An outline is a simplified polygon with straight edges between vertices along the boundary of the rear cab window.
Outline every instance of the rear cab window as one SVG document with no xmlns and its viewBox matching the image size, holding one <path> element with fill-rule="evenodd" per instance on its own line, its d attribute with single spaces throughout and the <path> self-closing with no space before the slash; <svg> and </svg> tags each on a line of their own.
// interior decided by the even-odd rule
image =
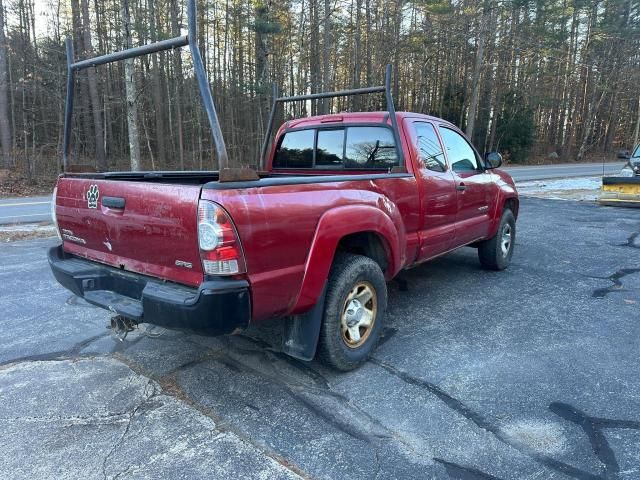
<svg viewBox="0 0 640 480">
<path fill-rule="evenodd" d="M 290 131 L 285 135 L 280 144 L 274 160 L 274 166 L 276 166 L 276 161 L 279 168 L 307 168 L 312 165 L 313 159 L 315 132 L 311 130 Z"/>
<path fill-rule="evenodd" d="M 276 150 L 273 163 L 273 169 L 306 169 L 388 170 L 400 164 L 396 144 L 392 130 L 385 126 L 343 126 L 345 127 L 313 128 L 286 132 L 282 137 Z"/>
</svg>

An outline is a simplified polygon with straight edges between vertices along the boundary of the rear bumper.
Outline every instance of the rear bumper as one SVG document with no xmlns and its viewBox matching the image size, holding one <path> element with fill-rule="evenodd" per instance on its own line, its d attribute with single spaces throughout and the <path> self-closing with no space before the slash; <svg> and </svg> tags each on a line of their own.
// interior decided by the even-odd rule
<svg viewBox="0 0 640 480">
<path fill-rule="evenodd" d="M 48 255 L 49 264 L 56 279 L 60 284 L 88 302 L 139 322 L 145 322 L 171 329 L 189 331 L 205 335 L 222 335 L 246 328 L 250 321 L 251 313 L 249 286 L 247 281 L 222 278 L 203 282 L 197 289 L 159 281 L 147 276 L 124 271 L 67 254 L 63 251 L 61 245 L 50 249 Z"/>
</svg>

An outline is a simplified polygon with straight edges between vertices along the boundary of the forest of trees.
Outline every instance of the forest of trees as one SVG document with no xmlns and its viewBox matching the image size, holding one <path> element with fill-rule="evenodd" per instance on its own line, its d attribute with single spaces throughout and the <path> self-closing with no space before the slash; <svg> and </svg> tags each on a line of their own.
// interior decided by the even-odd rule
<svg viewBox="0 0 640 480">
<path fill-rule="evenodd" d="M 393 92 L 397 109 L 428 113 L 448 119 L 463 128 L 481 152 L 499 149 L 512 162 L 555 158 L 570 161 L 608 157 L 638 141 L 640 118 L 640 0 L 631 0 L 229 0 L 198 0 L 199 45 L 204 59 L 232 165 L 256 165 L 271 100 L 271 84 L 275 81 L 283 94 L 297 94 L 382 84 L 385 64 L 394 65 Z M 60 168 L 66 80 L 65 37 L 72 35 L 77 60 L 184 34 L 186 22 L 185 2 L 181 0 L 0 0 L 0 166 L 30 176 L 55 174 Z M 100 169 L 214 169 L 214 151 L 187 49 L 158 53 L 138 59 L 85 70 L 77 75 L 71 163 L 92 165 Z M 280 118 L 354 109 L 385 109 L 382 95 L 290 104 Z"/>
</svg>

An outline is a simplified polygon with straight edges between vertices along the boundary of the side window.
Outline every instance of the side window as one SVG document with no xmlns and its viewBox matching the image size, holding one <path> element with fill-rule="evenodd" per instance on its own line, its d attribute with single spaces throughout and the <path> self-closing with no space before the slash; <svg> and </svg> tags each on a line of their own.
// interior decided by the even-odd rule
<svg viewBox="0 0 640 480">
<path fill-rule="evenodd" d="M 421 161 L 424 168 L 434 171 L 441 172 L 446 171 L 446 164 L 442 147 L 438 138 L 434 127 L 430 123 L 420 122 L 416 122 L 414 125 L 417 137 L 417 145 Z"/>
<path fill-rule="evenodd" d="M 313 155 L 315 134 L 315 130 L 311 129 L 309 130 L 292 131 L 285 134 L 276 151 L 273 164 L 274 168 L 311 168 L 313 165 Z"/>
<path fill-rule="evenodd" d="M 324 167 L 331 168 L 342 167 L 343 159 L 344 137 L 344 129 L 336 129 L 332 130 L 318 130 L 316 157 L 316 161 L 315 165 L 318 167 Z"/>
<path fill-rule="evenodd" d="M 455 131 L 441 126 L 439 129 L 445 145 L 452 170 L 459 172 L 468 172 L 475 171 L 479 169 L 477 158 L 473 149 L 464 137 Z"/>
<path fill-rule="evenodd" d="M 345 158 L 345 168 L 372 169 L 388 169 L 399 164 L 395 143 L 392 131 L 385 127 L 366 127 L 351 127 L 347 128 Z"/>
</svg>

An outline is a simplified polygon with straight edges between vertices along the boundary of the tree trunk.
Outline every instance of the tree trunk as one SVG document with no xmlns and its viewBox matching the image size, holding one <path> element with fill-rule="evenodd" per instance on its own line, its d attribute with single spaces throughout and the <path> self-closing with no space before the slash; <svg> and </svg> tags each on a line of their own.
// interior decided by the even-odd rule
<svg viewBox="0 0 640 480">
<path fill-rule="evenodd" d="M 104 137 L 103 124 L 101 112 L 101 105 L 95 69 L 91 68 L 87 69 L 88 77 L 88 82 L 90 99 L 94 125 L 96 164 L 98 171 L 107 171 L 106 158 L 104 144 Z M 82 19 L 83 31 L 83 41 L 84 51 L 87 56 L 91 57 L 95 56 L 92 45 L 88 0 L 81 0 Z"/>
<path fill-rule="evenodd" d="M 332 47 L 332 42 L 331 31 L 332 27 L 331 16 L 331 4 L 330 0 L 324 0 L 324 6 L 323 13 L 324 17 L 323 22 L 323 35 L 322 58 L 323 67 L 322 78 L 322 86 L 321 90 L 326 92 L 331 90 L 331 75 L 330 54 Z M 321 101 L 321 113 L 325 114 L 329 113 L 332 99 L 326 98 Z"/>
<path fill-rule="evenodd" d="M 477 43 L 477 48 L 473 74 L 472 87 L 472 94 L 470 102 L 466 128 L 465 132 L 469 140 L 473 141 L 473 136 L 479 101 L 481 86 L 480 78 L 484 53 L 484 48 L 486 32 L 486 12 L 484 12 L 480 19 L 479 32 Z"/>
<path fill-rule="evenodd" d="M 176 114 L 176 127 L 178 135 L 178 151 L 181 170 L 184 170 L 184 144 L 182 122 L 182 116 L 181 93 L 183 80 L 182 65 L 180 51 L 176 50 L 173 54 L 174 62 L 174 74 L 176 78 L 175 94 Z M 177 0 L 171 0 L 171 21 L 172 35 L 177 37 L 180 33 L 180 29 L 178 15 L 179 9 Z"/>
<path fill-rule="evenodd" d="M 362 23 L 361 13 L 362 7 L 362 0 L 356 0 L 355 24 L 354 53 L 354 59 L 352 71 L 352 88 L 360 88 L 361 82 L 361 55 L 362 33 L 361 23 Z M 352 109 L 357 112 L 360 108 L 360 96 L 352 96 Z"/>
<path fill-rule="evenodd" d="M 0 143 L 2 154 L 2 165 L 6 168 L 12 165 L 11 152 L 12 146 L 11 131 L 8 112 L 8 89 L 7 66 L 7 46 L 5 32 L 4 7 L 2 0 L 0 0 Z"/>
<path fill-rule="evenodd" d="M 268 57 L 269 53 L 268 40 L 268 33 L 269 13 L 266 5 L 262 4 L 258 4 L 255 9 L 255 16 L 256 20 L 255 28 L 255 82 L 256 86 L 255 91 L 257 99 L 259 114 L 259 125 L 263 125 L 269 111 L 269 105 L 267 100 L 268 70 Z M 260 128 L 259 134 L 264 135 L 263 128 Z"/>
<path fill-rule="evenodd" d="M 130 153 L 131 171 L 138 171 L 141 169 L 140 156 L 140 148 L 138 127 L 137 96 L 137 92 L 135 78 L 135 71 L 134 58 L 124 60 L 125 69 L 126 112 Z M 124 49 L 131 48 L 132 43 L 130 25 L 129 4 L 128 0 L 122 0 L 121 16 L 122 20 L 122 27 L 123 45 Z"/>
<path fill-rule="evenodd" d="M 159 67 L 158 54 L 154 53 L 151 57 L 152 93 L 154 106 L 155 122 L 155 133 L 158 157 L 160 168 L 164 168 L 166 161 L 165 124 L 164 123 L 164 106 L 162 96 L 162 81 L 161 70 Z M 158 42 L 158 28 L 157 17 L 155 9 L 155 0 L 149 0 L 150 31 L 151 41 Z"/>
<path fill-rule="evenodd" d="M 78 87 L 74 104 L 74 113 L 77 112 L 74 116 L 78 119 L 83 133 L 78 137 L 83 140 L 88 139 L 92 137 L 92 126 L 93 122 L 90 115 L 89 90 L 83 75 L 78 74 Z M 74 50 L 77 54 L 84 51 L 83 32 L 79 0 L 71 0 L 72 24 L 73 32 Z M 80 141 L 76 147 L 84 147 L 84 142 Z M 86 153 L 86 146 L 85 151 L 79 152 L 79 154 Z"/>
<path fill-rule="evenodd" d="M 310 18 L 310 27 L 309 76 L 311 93 L 316 93 L 321 90 L 320 65 L 320 56 L 319 27 L 318 0 L 309 0 Z M 319 111 L 319 106 L 317 101 L 311 101 L 311 114 L 316 115 Z"/>
<path fill-rule="evenodd" d="M 640 140 L 640 96 L 639 98 L 638 105 L 637 118 L 634 133 L 634 144 L 632 148 L 635 148 L 638 144 Z"/>
</svg>

